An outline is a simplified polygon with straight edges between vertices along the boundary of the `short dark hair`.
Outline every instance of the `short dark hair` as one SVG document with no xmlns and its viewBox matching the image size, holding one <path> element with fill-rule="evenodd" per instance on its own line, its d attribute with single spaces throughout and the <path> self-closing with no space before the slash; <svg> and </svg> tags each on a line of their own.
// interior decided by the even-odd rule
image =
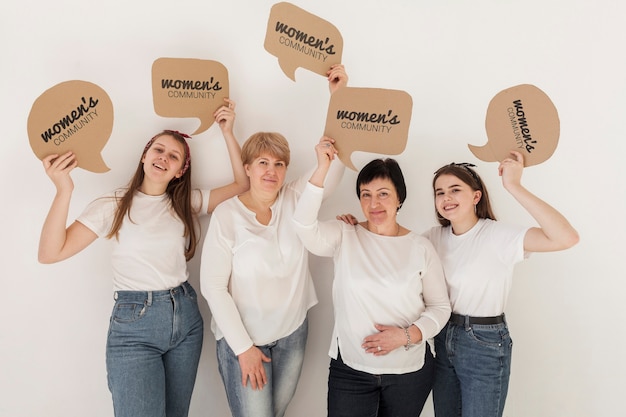
<svg viewBox="0 0 626 417">
<path fill-rule="evenodd" d="M 393 184 L 398 195 L 400 204 L 399 209 L 405 201 L 407 192 L 404 177 L 399 165 L 395 159 L 389 158 L 384 159 L 375 159 L 371 161 L 361 169 L 358 175 L 356 183 L 356 193 L 358 198 L 360 199 L 360 188 L 362 184 L 367 184 L 376 179 L 389 179 Z"/>
</svg>

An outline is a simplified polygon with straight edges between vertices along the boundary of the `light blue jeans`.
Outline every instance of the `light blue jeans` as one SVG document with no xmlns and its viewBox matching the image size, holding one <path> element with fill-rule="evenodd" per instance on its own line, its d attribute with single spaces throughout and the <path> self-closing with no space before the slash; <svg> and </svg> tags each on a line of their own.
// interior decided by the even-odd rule
<svg viewBox="0 0 626 417">
<path fill-rule="evenodd" d="M 196 292 L 187 282 L 173 289 L 162 291 L 119 291 L 115 293 L 115 303 L 111 318 L 106 350 L 106 360 L 109 388 L 112 393 L 115 417 L 187 417 L 203 341 L 203 321 L 198 308 Z"/>
<path fill-rule="evenodd" d="M 436 361 L 435 381 L 433 388 L 433 400 L 436 417 L 502 417 L 508 389 L 513 345 L 506 322 L 501 324 L 483 325 L 459 325 L 449 322 L 435 339 Z"/>
<path fill-rule="evenodd" d="M 267 377 L 267 384 L 260 390 L 253 390 L 248 382 L 246 386 L 242 385 L 241 371 L 238 359 L 233 352 L 224 338 L 217 341 L 217 356 L 219 369 L 225 388 L 230 409 L 233 417 L 280 417 L 284 416 L 286 409 L 294 394 L 301 371 L 303 362 L 308 330 L 308 322 L 306 318 L 302 325 L 290 335 L 266 345 L 257 346 L 263 353 L 271 359 L 271 363 L 263 363 Z"/>
</svg>

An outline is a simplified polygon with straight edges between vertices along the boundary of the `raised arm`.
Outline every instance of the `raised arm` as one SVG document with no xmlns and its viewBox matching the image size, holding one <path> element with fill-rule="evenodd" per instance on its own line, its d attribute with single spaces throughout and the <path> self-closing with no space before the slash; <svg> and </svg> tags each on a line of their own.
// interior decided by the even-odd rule
<svg viewBox="0 0 626 417">
<path fill-rule="evenodd" d="M 71 151 L 60 156 L 56 154 L 43 158 L 43 164 L 46 172 L 56 187 L 56 194 L 42 228 L 39 244 L 38 259 L 40 263 L 54 263 L 68 258 L 79 252 L 90 244 L 97 238 L 96 234 L 81 223 L 75 222 L 66 228 L 70 201 L 74 186 L 70 173 L 77 165 L 76 157 Z"/>
<path fill-rule="evenodd" d="M 241 158 L 241 148 L 234 135 L 233 130 L 235 115 L 235 102 L 229 99 L 225 99 L 227 105 L 222 106 L 213 114 L 222 131 L 225 140 L 233 172 L 234 181 L 227 185 L 211 190 L 209 199 L 208 212 L 211 213 L 217 205 L 227 199 L 245 192 L 249 187 L 249 180 L 244 169 Z"/>
<path fill-rule="evenodd" d="M 523 169 L 523 157 L 521 153 L 512 151 L 512 157 L 504 159 L 499 165 L 499 174 L 502 178 L 503 186 L 528 212 L 538 223 L 540 227 L 536 227 L 529 229 L 524 238 L 524 249 L 529 252 L 544 252 L 564 250 L 577 244 L 579 240 L 579 235 L 564 216 L 554 208 L 533 194 L 521 185 L 521 177 Z"/>
<path fill-rule="evenodd" d="M 315 147 L 317 159 L 317 166 L 309 179 L 310 183 L 320 188 L 323 188 L 329 170 L 332 162 L 335 158 L 337 151 L 334 147 L 334 139 L 324 136 Z"/>
</svg>

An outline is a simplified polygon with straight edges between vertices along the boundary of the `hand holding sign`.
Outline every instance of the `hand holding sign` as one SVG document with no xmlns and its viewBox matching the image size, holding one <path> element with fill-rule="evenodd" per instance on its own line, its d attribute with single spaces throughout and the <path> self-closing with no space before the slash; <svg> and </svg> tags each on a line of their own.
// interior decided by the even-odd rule
<svg viewBox="0 0 626 417">
<path fill-rule="evenodd" d="M 478 158 L 487 162 L 501 161 L 510 156 L 510 151 L 518 151 L 523 155 L 525 167 L 539 164 L 550 158 L 557 147 L 560 129 L 560 124 L 557 110 L 547 95 L 542 91 L 533 85 L 523 84 L 502 91 L 495 96 L 489 104 L 485 124 L 489 143 L 481 147 L 468 145 L 473 154 Z"/>
<path fill-rule="evenodd" d="M 215 121 L 214 112 L 223 105 L 224 101 L 229 95 L 228 73 L 225 67 L 217 61 L 195 59 L 159 58 L 152 65 L 152 81 L 154 108 L 157 114 L 164 117 L 196 117 L 200 119 L 201 125 L 192 135 L 207 131 Z"/>
<path fill-rule="evenodd" d="M 343 87 L 332 94 L 329 105 L 324 135 L 336 140 L 334 145 L 338 152 L 338 156 L 347 167 L 357 171 L 351 161 L 350 156 L 354 151 L 362 151 L 392 155 L 398 154 L 405 150 L 412 111 L 412 97 L 404 91 L 369 88 L 361 88 Z"/>
<path fill-rule="evenodd" d="M 60 155 L 72 150 L 78 162 L 78 166 L 89 171 L 100 173 L 109 171 L 100 154 L 112 132 L 113 122 L 113 105 L 107 93 L 97 85 L 84 81 L 74 80 L 58 84 L 43 93 L 34 103 L 28 118 L 27 127 L 30 144 L 36 156 L 41 159 L 53 154 Z"/>
<path fill-rule="evenodd" d="M 290 3 L 284 2 L 273 5 L 271 9 L 264 46 L 267 51 L 278 58 L 280 67 L 287 76 L 295 82 L 295 68 L 302 67 L 324 76 L 332 65 L 341 63 L 343 44 L 343 40 L 337 28 L 328 22 Z"/>
</svg>

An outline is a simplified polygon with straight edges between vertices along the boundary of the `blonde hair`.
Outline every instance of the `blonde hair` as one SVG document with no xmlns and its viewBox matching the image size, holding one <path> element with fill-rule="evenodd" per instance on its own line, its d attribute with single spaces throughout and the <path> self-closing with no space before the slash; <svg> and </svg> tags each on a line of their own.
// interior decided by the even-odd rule
<svg viewBox="0 0 626 417">
<path fill-rule="evenodd" d="M 285 162 L 286 166 L 288 166 L 290 161 L 290 151 L 288 142 L 283 135 L 273 132 L 257 132 L 249 137 L 243 145 L 242 147 L 241 156 L 243 164 L 250 164 L 258 157 L 262 154 L 266 153 Z"/>
</svg>

